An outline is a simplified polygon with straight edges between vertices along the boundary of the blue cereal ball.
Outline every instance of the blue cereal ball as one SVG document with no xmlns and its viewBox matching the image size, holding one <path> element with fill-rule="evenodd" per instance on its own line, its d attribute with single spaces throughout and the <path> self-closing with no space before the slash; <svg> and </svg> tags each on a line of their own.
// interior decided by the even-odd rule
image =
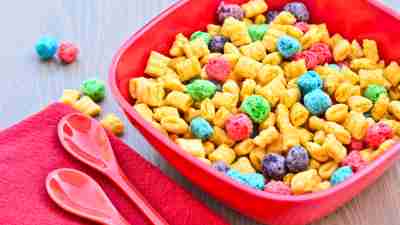
<svg viewBox="0 0 400 225">
<path fill-rule="evenodd" d="M 249 173 L 245 174 L 233 169 L 230 169 L 226 174 L 234 180 L 240 183 L 251 187 L 256 189 L 263 190 L 263 189 L 265 185 L 265 179 L 263 175 L 258 173 Z"/>
<path fill-rule="evenodd" d="M 277 42 L 277 48 L 278 50 L 284 58 L 289 58 L 293 56 L 295 54 L 300 51 L 301 47 L 301 46 L 298 40 L 289 36 L 283 36 L 279 38 Z"/>
<path fill-rule="evenodd" d="M 330 181 L 333 186 L 337 185 L 343 182 L 349 178 L 353 175 L 353 172 L 350 166 L 343 166 L 336 170 L 332 175 Z"/>
<path fill-rule="evenodd" d="M 193 119 L 192 120 L 190 124 L 190 129 L 193 135 L 198 138 L 204 140 L 205 140 L 212 136 L 213 132 L 213 128 L 212 127 L 209 123 L 208 121 L 201 117 L 197 117 Z"/>
<path fill-rule="evenodd" d="M 297 81 L 297 83 L 303 95 L 307 94 L 308 93 L 313 90 L 317 89 L 321 89 L 323 86 L 323 82 L 318 73 L 314 71 L 308 71 L 300 77 Z"/>
<path fill-rule="evenodd" d="M 301 21 L 306 22 L 309 20 L 310 16 L 310 14 L 306 6 L 301 2 L 291 2 L 285 5 L 283 10 L 287 11 L 291 13 L 295 16 L 297 20 Z"/>
<path fill-rule="evenodd" d="M 324 114 L 327 109 L 332 105 L 332 102 L 330 98 L 326 93 L 319 89 L 315 89 L 305 95 L 303 100 L 305 106 L 309 112 L 313 115 L 320 115 Z"/>
<path fill-rule="evenodd" d="M 58 40 L 52 37 L 44 37 L 40 39 L 39 39 L 36 44 L 35 47 L 37 53 L 41 60 L 48 60 L 53 58 L 55 55 L 57 51 L 58 47 Z"/>
<path fill-rule="evenodd" d="M 212 164 L 212 168 L 218 171 L 219 172 L 223 173 L 227 173 L 230 169 L 229 167 L 224 161 L 220 160 L 218 161 L 217 161 Z"/>
</svg>

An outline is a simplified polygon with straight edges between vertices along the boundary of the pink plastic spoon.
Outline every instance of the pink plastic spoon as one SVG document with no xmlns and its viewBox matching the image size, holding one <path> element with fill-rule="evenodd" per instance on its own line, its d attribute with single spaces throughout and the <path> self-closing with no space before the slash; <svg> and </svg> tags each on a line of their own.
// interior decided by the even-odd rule
<svg viewBox="0 0 400 225">
<path fill-rule="evenodd" d="M 47 177 L 46 182 L 46 188 L 50 198 L 62 208 L 69 212 L 79 216 L 101 224 L 112 225 L 129 225 L 129 223 L 124 219 L 113 205 L 99 185 L 89 176 L 77 170 L 71 169 L 60 169 L 52 171 Z"/>
<path fill-rule="evenodd" d="M 152 225 L 168 225 L 164 218 L 150 205 L 144 197 L 128 180 L 119 166 L 108 138 L 104 129 L 97 121 L 82 114 L 74 113 L 65 116 L 60 121 L 58 125 L 58 132 L 59 138 L 63 146 L 69 153 L 82 162 L 98 170 L 107 176 L 124 191 L 127 195 L 138 208 L 147 218 Z"/>
</svg>

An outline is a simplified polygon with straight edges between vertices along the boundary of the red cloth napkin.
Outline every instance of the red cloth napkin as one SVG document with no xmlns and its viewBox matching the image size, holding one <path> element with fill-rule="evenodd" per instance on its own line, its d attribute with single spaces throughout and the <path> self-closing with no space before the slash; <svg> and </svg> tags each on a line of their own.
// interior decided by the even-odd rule
<svg viewBox="0 0 400 225">
<path fill-rule="evenodd" d="M 59 142 L 56 130 L 57 123 L 65 115 L 75 111 L 68 106 L 56 103 L 16 125 L 1 132 L 0 137 L 0 225 L 66 225 L 93 224 L 88 221 L 79 218 L 62 210 L 49 198 L 45 189 L 45 178 L 50 171 L 59 168 L 74 168 L 85 172 L 97 181 L 103 188 L 113 203 L 126 219 L 133 225 L 147 224 L 145 219 L 125 195 L 104 176 L 71 157 L 63 148 Z M 157 168 L 149 163 L 116 137 L 110 136 L 111 143 L 121 166 L 130 180 L 144 195 L 156 210 L 158 210 L 171 225 L 221 225 L 226 223 L 172 180 L 165 175 Z"/>
</svg>

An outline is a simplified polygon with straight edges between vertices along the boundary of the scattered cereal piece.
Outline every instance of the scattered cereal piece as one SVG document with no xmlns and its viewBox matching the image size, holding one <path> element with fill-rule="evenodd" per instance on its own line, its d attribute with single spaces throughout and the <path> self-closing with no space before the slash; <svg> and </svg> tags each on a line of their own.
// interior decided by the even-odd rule
<svg viewBox="0 0 400 225">
<path fill-rule="evenodd" d="M 332 102 L 330 98 L 326 93 L 319 89 L 315 89 L 304 96 L 304 104 L 308 111 L 313 115 L 322 115 L 332 104 Z"/>
<path fill-rule="evenodd" d="M 314 71 L 309 71 L 305 73 L 305 74 L 298 78 L 297 83 L 303 95 L 305 95 L 310 92 L 316 89 L 321 89 L 323 85 L 323 82 L 319 75 L 319 74 Z"/>
<path fill-rule="evenodd" d="M 210 43 L 211 39 L 211 35 L 205 32 L 204 32 L 199 31 L 195 32 L 191 35 L 190 40 L 192 41 L 198 38 L 200 38 L 208 45 Z"/>
<path fill-rule="evenodd" d="M 61 42 L 58 52 L 58 57 L 63 63 L 68 64 L 69 64 L 75 61 L 76 60 L 79 53 L 79 49 L 72 43 L 68 42 Z"/>
<path fill-rule="evenodd" d="M 124 125 L 120 118 L 118 118 L 115 114 L 111 113 L 107 115 L 99 122 L 104 126 L 102 127 L 104 127 L 113 133 L 118 136 L 122 135 L 124 131 Z"/>
<path fill-rule="evenodd" d="M 249 115 L 249 116 L 254 122 L 259 123 L 263 122 L 264 120 L 268 118 L 271 108 L 269 103 L 266 99 L 261 96 L 257 95 L 254 95 L 247 97 L 243 102 L 240 108 L 241 110 L 242 111 Z"/>
<path fill-rule="evenodd" d="M 52 37 L 43 37 L 37 41 L 35 48 L 37 53 L 41 60 L 48 60 L 52 59 L 55 55 L 57 51 L 58 47 L 58 40 Z"/>
<path fill-rule="evenodd" d="M 205 152 L 204 148 L 200 139 L 190 139 L 178 138 L 176 141 L 177 144 L 185 151 L 191 155 L 195 157 L 205 158 Z"/>
<path fill-rule="evenodd" d="M 226 4 L 222 1 L 219 6 L 217 10 L 218 21 L 221 23 L 223 23 L 227 17 L 232 17 L 238 20 L 242 20 L 244 16 L 244 12 L 240 6 L 235 4 Z"/>
<path fill-rule="evenodd" d="M 216 91 L 216 86 L 211 82 L 207 80 L 202 80 L 199 79 L 195 80 L 188 85 L 186 87 L 186 92 L 196 101 L 201 101 L 207 98 L 212 98 Z"/>
<path fill-rule="evenodd" d="M 322 43 L 315 43 L 310 47 L 310 51 L 314 52 L 317 54 L 318 58 L 318 64 L 322 65 L 323 64 L 331 62 L 333 58 L 332 53 L 330 49 L 328 44 Z"/>
<path fill-rule="evenodd" d="M 212 37 L 212 38 L 209 44 L 209 48 L 212 53 L 224 53 L 224 48 L 225 44 L 228 42 L 228 39 L 222 36 L 217 35 L 217 36 Z"/>
<path fill-rule="evenodd" d="M 101 107 L 94 102 L 91 98 L 87 96 L 84 96 L 74 103 L 73 107 L 79 111 L 89 116 L 97 116 L 101 111 Z"/>
<path fill-rule="evenodd" d="M 79 99 L 81 95 L 80 91 L 71 89 L 65 89 L 63 92 L 63 94 L 59 100 L 59 101 L 63 103 L 71 106 L 75 104 L 75 102 Z"/>
<path fill-rule="evenodd" d="M 337 185 L 341 183 L 342 183 L 353 175 L 353 172 L 350 166 L 343 166 L 336 170 L 332 175 L 330 181 L 333 186 Z"/>
<path fill-rule="evenodd" d="M 207 74 L 209 79 L 214 80 L 221 82 L 225 81 L 228 77 L 232 70 L 231 64 L 225 59 L 222 57 L 217 57 L 209 60 L 209 61 L 205 67 Z"/>
<path fill-rule="evenodd" d="M 259 25 L 253 25 L 249 26 L 248 31 L 250 36 L 253 42 L 254 41 L 259 41 L 263 40 L 263 38 L 268 29 L 268 25 L 266 24 L 261 24 Z"/>
<path fill-rule="evenodd" d="M 266 184 L 264 188 L 264 191 L 270 193 L 282 195 L 291 195 L 291 190 L 289 186 L 283 182 L 281 181 L 276 181 L 272 180 Z"/>
<path fill-rule="evenodd" d="M 236 162 L 231 165 L 231 168 L 237 170 L 242 173 L 255 173 L 256 171 L 253 167 L 248 157 L 240 157 Z"/>
<path fill-rule="evenodd" d="M 81 90 L 85 96 L 86 95 L 89 96 L 93 101 L 98 102 L 104 99 L 105 95 L 105 83 L 101 80 L 99 80 L 94 78 L 92 79 L 85 80 L 81 86 Z"/>
<path fill-rule="evenodd" d="M 213 129 L 209 122 L 203 118 L 199 117 L 193 118 L 190 124 L 190 129 L 194 136 L 200 139 L 205 140 L 212 136 L 213 132 Z"/>
<path fill-rule="evenodd" d="M 299 41 L 296 39 L 289 36 L 283 36 L 279 38 L 277 42 L 277 48 L 280 53 L 281 53 L 283 57 L 288 58 L 289 58 L 299 52 L 301 47 Z"/>
<path fill-rule="evenodd" d="M 314 168 L 309 170 L 298 173 L 293 177 L 291 181 L 291 185 L 292 193 L 296 195 L 312 192 L 321 182 L 321 177 L 319 177 L 317 172 Z"/>
<path fill-rule="evenodd" d="M 309 157 L 307 152 L 303 147 L 299 146 L 293 146 L 289 151 L 286 157 L 286 166 L 289 172 L 296 173 L 306 170 L 309 164 Z"/>
<path fill-rule="evenodd" d="M 366 166 L 367 166 L 367 162 L 364 161 L 361 156 L 360 151 L 353 151 L 341 162 L 342 166 L 350 166 L 354 172 L 356 172 L 358 171 Z"/>
<path fill-rule="evenodd" d="M 384 86 L 372 84 L 370 85 L 368 85 L 368 86 L 364 92 L 364 96 L 369 99 L 374 103 L 375 103 L 382 94 L 387 95 L 387 91 Z"/>
<path fill-rule="evenodd" d="M 391 127 L 390 127 L 386 124 L 382 122 L 381 122 L 369 127 L 367 131 L 367 133 L 365 137 L 365 143 L 370 147 L 374 149 L 379 147 L 384 141 L 393 137 L 393 131 Z"/>
<path fill-rule="evenodd" d="M 243 174 L 236 170 L 232 169 L 230 169 L 227 173 L 227 175 L 238 182 L 254 188 L 256 189 L 263 190 L 265 185 L 265 179 L 262 174 L 254 173 Z"/>
<path fill-rule="evenodd" d="M 283 10 L 287 11 L 291 13 L 295 16 L 297 20 L 301 21 L 306 22 L 308 21 L 310 16 L 307 7 L 301 2 L 293 2 L 286 4 L 283 9 Z"/>
<path fill-rule="evenodd" d="M 238 115 L 234 115 L 227 119 L 226 123 L 225 124 L 225 128 L 229 137 L 234 140 L 237 141 L 243 140 L 249 138 L 253 130 L 253 126 L 252 122 L 246 114 L 236 114 Z"/>
<path fill-rule="evenodd" d="M 262 170 L 264 174 L 272 179 L 277 180 L 281 180 L 285 176 L 286 172 L 285 158 L 281 155 L 276 153 L 268 153 L 264 158 L 262 162 Z"/>
<path fill-rule="evenodd" d="M 319 63 L 320 65 L 320 58 L 318 54 L 312 51 L 307 50 L 295 54 L 294 56 L 294 60 L 299 60 L 303 59 L 305 62 L 307 69 L 311 69 L 315 68 Z"/>
</svg>

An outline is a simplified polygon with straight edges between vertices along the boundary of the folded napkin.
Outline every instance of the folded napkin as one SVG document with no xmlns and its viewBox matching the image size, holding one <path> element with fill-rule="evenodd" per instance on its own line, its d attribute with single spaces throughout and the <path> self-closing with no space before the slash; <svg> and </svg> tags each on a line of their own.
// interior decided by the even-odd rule
<svg viewBox="0 0 400 225">
<path fill-rule="evenodd" d="M 94 224 L 66 212 L 53 203 L 47 194 L 45 187 L 45 179 L 49 172 L 58 168 L 74 168 L 85 172 L 98 182 L 119 211 L 133 225 L 147 224 L 146 220 L 124 194 L 105 177 L 98 172 L 72 158 L 63 148 L 58 140 L 56 128 L 58 121 L 65 115 L 75 111 L 68 106 L 56 103 L 16 125 L 0 132 L 0 225 L 65 225 Z M 119 139 L 111 135 L 110 140 L 122 169 L 126 172 L 129 179 L 148 200 L 157 211 L 172 225 L 216 225 L 227 224 L 200 202 L 164 174 L 157 168 L 148 162 L 131 149 Z"/>
</svg>

